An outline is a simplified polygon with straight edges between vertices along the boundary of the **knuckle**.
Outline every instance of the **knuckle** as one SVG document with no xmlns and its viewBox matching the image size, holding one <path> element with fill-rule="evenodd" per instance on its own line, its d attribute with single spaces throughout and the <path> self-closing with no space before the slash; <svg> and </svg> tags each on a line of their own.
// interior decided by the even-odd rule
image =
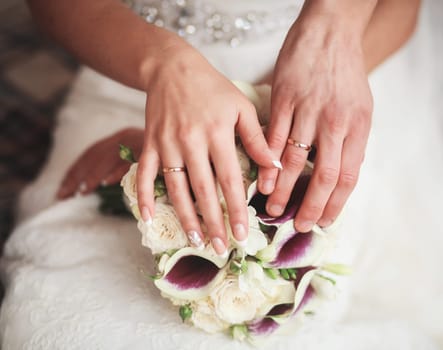
<svg viewBox="0 0 443 350">
<path fill-rule="evenodd" d="M 245 148 L 249 148 L 252 146 L 261 145 L 261 142 L 257 142 L 261 140 L 261 136 L 262 134 L 261 130 L 247 136 L 242 142 Z"/>
<path fill-rule="evenodd" d="M 319 218 L 322 213 L 323 209 L 319 204 L 315 203 L 309 203 L 304 206 L 301 216 L 306 219 L 315 222 L 317 218 Z"/>
<path fill-rule="evenodd" d="M 211 193 L 212 195 L 212 191 L 211 186 L 210 186 L 206 183 L 203 181 L 199 181 L 193 185 L 192 186 L 194 192 L 197 197 L 202 198 L 212 198 Z"/>
<path fill-rule="evenodd" d="M 341 172 L 339 178 L 339 185 L 347 189 L 351 189 L 354 188 L 358 180 L 358 174 L 353 172 Z"/>
<path fill-rule="evenodd" d="M 339 111 L 339 110 L 334 108 L 332 113 L 330 110 L 325 113 L 325 118 L 327 127 L 331 134 L 336 135 L 342 134 L 344 132 L 345 128 L 345 121 L 344 114 L 340 112 Z"/>
<path fill-rule="evenodd" d="M 292 170 L 299 170 L 303 169 L 304 166 L 306 161 L 306 155 L 304 155 L 299 152 L 285 152 L 284 161 L 283 159 L 285 166 L 284 164 L 284 169 L 285 167 Z"/>
<path fill-rule="evenodd" d="M 221 186 L 222 186 L 223 192 L 225 192 L 228 194 L 232 191 L 239 187 L 239 184 L 243 183 L 235 176 L 231 173 L 220 173 L 222 174 L 217 174 L 217 176 Z"/>
<path fill-rule="evenodd" d="M 195 125 L 184 124 L 186 125 L 182 125 L 177 129 L 176 134 L 176 138 L 181 145 L 186 146 L 193 145 L 195 148 L 195 144 L 194 142 L 200 138 L 201 140 L 201 134 L 200 127 L 196 127 Z M 168 140 L 169 145 L 172 139 L 168 136 L 169 142 Z"/>
<path fill-rule="evenodd" d="M 317 174 L 318 182 L 322 185 L 326 185 L 331 186 L 329 185 L 334 185 L 337 183 L 338 175 L 339 171 L 334 168 L 328 167 L 324 167 L 319 169 L 318 170 L 318 176 Z"/>
<path fill-rule="evenodd" d="M 269 146 L 274 149 L 278 149 L 283 148 L 286 143 L 287 139 L 287 136 L 282 134 L 278 132 L 274 132 L 269 138 Z"/>
<path fill-rule="evenodd" d="M 338 202 L 329 202 L 325 211 L 322 218 L 323 219 L 326 221 L 333 221 L 337 217 L 340 212 L 342 208 L 342 204 L 341 206 Z"/>
</svg>

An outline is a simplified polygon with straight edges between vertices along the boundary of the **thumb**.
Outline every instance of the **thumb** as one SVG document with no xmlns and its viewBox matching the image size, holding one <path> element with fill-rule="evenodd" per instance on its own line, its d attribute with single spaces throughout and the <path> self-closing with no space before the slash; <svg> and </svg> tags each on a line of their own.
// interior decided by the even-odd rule
<svg viewBox="0 0 443 350">
<path fill-rule="evenodd" d="M 254 109 L 253 113 L 244 111 L 240 113 L 237 125 L 237 131 L 244 147 L 249 156 L 261 167 L 268 168 L 276 168 L 281 170 L 282 168 L 281 162 L 275 157 L 268 145 Z"/>
</svg>

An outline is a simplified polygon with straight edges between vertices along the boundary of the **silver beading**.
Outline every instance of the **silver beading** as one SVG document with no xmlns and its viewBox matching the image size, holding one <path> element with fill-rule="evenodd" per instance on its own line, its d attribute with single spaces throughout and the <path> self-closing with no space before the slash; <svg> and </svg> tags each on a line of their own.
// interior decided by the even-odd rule
<svg viewBox="0 0 443 350">
<path fill-rule="evenodd" d="M 142 17 L 149 23 L 172 30 L 192 44 L 196 45 L 201 44 L 226 43 L 235 48 L 247 39 L 259 38 L 263 35 L 289 28 L 298 13 L 299 7 L 294 5 L 266 12 L 254 10 L 242 13 L 235 14 L 219 11 L 210 3 L 199 0 L 123 0 L 130 8 Z"/>
</svg>

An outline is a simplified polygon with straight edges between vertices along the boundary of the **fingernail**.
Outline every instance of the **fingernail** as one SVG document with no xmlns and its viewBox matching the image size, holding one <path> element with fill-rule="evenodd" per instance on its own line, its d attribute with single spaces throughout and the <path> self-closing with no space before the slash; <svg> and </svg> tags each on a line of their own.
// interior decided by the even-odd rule
<svg viewBox="0 0 443 350">
<path fill-rule="evenodd" d="M 313 226 L 314 226 L 314 223 L 310 221 L 304 221 L 306 222 L 302 222 L 299 224 L 295 226 L 297 226 L 299 231 L 302 232 L 307 232 L 311 231 Z"/>
<path fill-rule="evenodd" d="M 247 245 L 248 241 L 248 237 L 246 237 L 246 238 L 240 241 L 237 241 L 238 245 L 243 248 L 245 248 Z"/>
<path fill-rule="evenodd" d="M 326 220 L 319 220 L 318 225 L 321 227 L 327 227 L 331 225 L 332 225 L 333 221 L 333 220 L 328 219 Z"/>
<path fill-rule="evenodd" d="M 270 179 L 263 181 L 263 188 L 264 194 L 268 194 L 272 192 L 274 188 L 274 181 Z"/>
<path fill-rule="evenodd" d="M 277 204 L 274 204 L 269 206 L 269 211 L 271 215 L 273 215 L 278 216 L 282 214 L 284 209 L 283 208 L 282 206 Z"/>
<path fill-rule="evenodd" d="M 194 231 L 189 231 L 187 234 L 189 240 L 191 244 L 192 245 L 198 249 L 201 250 L 205 249 L 204 248 L 204 244 L 198 232 Z"/>
<path fill-rule="evenodd" d="M 275 167 L 279 169 L 279 170 L 283 170 L 283 168 L 281 162 L 277 160 L 273 160 L 272 163 L 274 166 Z"/>
<path fill-rule="evenodd" d="M 152 219 L 149 209 L 145 206 L 143 206 L 141 210 L 141 215 L 144 221 L 147 226 L 151 226 L 153 222 Z"/>
<path fill-rule="evenodd" d="M 212 244 L 216 252 L 220 257 L 225 258 L 227 257 L 228 253 L 226 248 L 222 240 L 218 237 L 214 237 L 212 240 Z"/>
<path fill-rule="evenodd" d="M 86 192 L 88 188 L 87 189 L 87 185 L 86 182 L 82 181 L 79 185 L 78 190 L 81 194 L 82 193 Z"/>
<path fill-rule="evenodd" d="M 234 234 L 235 237 L 238 242 L 243 241 L 247 239 L 247 233 L 243 224 L 235 224 L 233 228 Z"/>
</svg>

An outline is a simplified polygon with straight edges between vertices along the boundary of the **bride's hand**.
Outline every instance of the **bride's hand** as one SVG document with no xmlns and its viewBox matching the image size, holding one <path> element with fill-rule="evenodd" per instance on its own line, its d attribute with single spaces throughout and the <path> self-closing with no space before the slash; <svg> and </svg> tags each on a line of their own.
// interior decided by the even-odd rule
<svg viewBox="0 0 443 350">
<path fill-rule="evenodd" d="M 266 194 L 270 194 L 267 204 L 267 210 L 270 215 L 277 216 L 281 215 L 290 195 L 292 189 L 306 162 L 308 151 L 301 144 L 309 145 L 314 144 L 317 149 L 313 175 L 301 207 L 295 218 L 295 226 L 298 231 L 305 232 L 310 230 L 315 223 L 327 227 L 338 215 L 356 183 L 363 158 L 370 128 L 372 109 L 372 98 L 368 83 L 361 43 L 363 24 L 356 19 L 363 11 L 356 14 L 349 9 L 347 15 L 336 18 L 335 13 L 328 13 L 329 9 L 318 9 L 322 2 L 309 1 L 305 6 L 301 16 L 294 24 L 288 34 L 278 58 L 273 79 L 271 120 L 267 136 L 270 147 L 282 161 L 283 170 L 279 173 L 272 169 L 259 169 L 259 190 Z M 366 6 L 370 10 L 371 2 L 352 3 L 348 1 L 349 6 Z M 340 6 L 334 2 L 330 2 L 335 11 Z"/>
<path fill-rule="evenodd" d="M 87 194 L 93 192 L 99 185 L 111 185 L 119 182 L 124 174 L 128 171 L 130 165 L 127 161 L 123 161 L 119 155 L 119 143 L 131 148 L 136 158 L 140 155 L 142 149 L 144 133 L 142 129 L 128 128 L 118 132 L 97 142 L 84 151 L 67 172 L 56 196 L 61 199 L 69 197 L 78 192 L 82 194 Z"/>
<path fill-rule="evenodd" d="M 143 219 L 149 224 L 154 214 L 153 183 L 159 168 L 185 167 L 185 171 L 171 172 L 164 173 L 168 193 L 183 227 L 193 245 L 199 247 L 203 247 L 204 235 L 207 234 L 216 252 L 222 256 L 227 250 L 228 240 L 214 178 L 216 174 L 226 200 L 230 222 L 235 239 L 242 242 L 247 238 L 248 221 L 242 177 L 235 149 L 235 131 L 239 135 L 247 152 L 257 163 L 266 168 L 273 167 L 273 155 L 268 147 L 258 121 L 255 109 L 248 99 L 228 80 L 211 66 L 205 58 L 189 46 L 172 47 L 165 55 L 164 62 L 147 84 L 146 129 L 143 151 L 140 159 L 137 177 L 138 198 L 139 208 Z M 208 232 L 203 231 L 196 211 L 192 194 L 194 195 Z"/>
</svg>

